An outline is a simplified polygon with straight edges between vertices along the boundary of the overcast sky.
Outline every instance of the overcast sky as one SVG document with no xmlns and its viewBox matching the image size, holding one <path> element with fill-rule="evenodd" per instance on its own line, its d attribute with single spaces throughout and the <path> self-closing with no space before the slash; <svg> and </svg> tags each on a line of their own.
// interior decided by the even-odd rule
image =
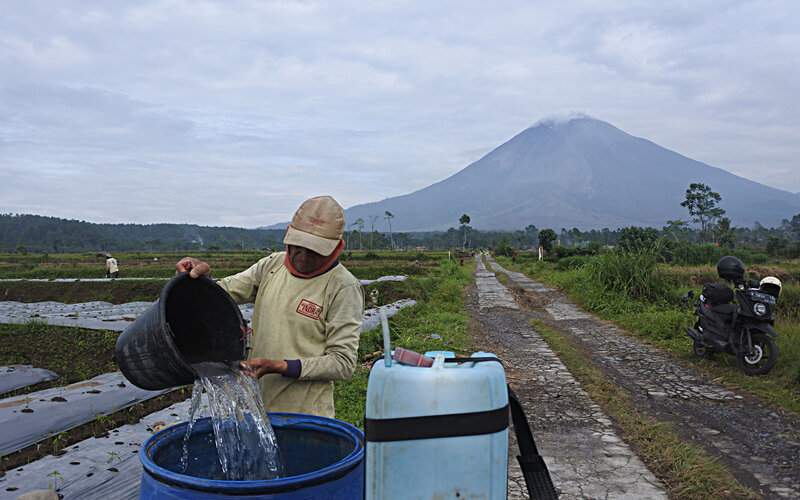
<svg viewBox="0 0 800 500">
<path fill-rule="evenodd" d="M 413 192 L 450 176 L 541 119 L 581 112 L 696 160 L 776 188 L 800 192 L 800 1 L 649 1 L 636 0 L 484 1 L 144 1 L 131 2 L 6 0 L 0 16 L 0 213 L 28 213 L 98 222 L 167 222 L 257 227 L 287 220 L 306 197 L 330 193 L 345 207 Z"/>
</svg>

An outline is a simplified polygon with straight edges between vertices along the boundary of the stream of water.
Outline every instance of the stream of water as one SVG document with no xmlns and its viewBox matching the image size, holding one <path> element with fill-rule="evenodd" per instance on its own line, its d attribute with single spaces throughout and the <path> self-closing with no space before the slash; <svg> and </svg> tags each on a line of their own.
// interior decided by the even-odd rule
<svg viewBox="0 0 800 500">
<path fill-rule="evenodd" d="M 240 370 L 237 365 L 229 365 L 217 362 L 191 364 L 199 378 L 195 381 L 188 424 L 184 438 L 181 460 L 181 471 L 185 472 L 190 460 L 207 459 L 207 457 L 191 457 L 189 451 L 189 440 L 194 423 L 194 414 L 200 407 L 202 391 L 206 392 L 211 413 L 215 444 L 224 476 L 229 480 L 253 480 L 272 479 L 285 476 L 285 470 L 274 432 L 266 416 L 257 381 Z"/>
</svg>

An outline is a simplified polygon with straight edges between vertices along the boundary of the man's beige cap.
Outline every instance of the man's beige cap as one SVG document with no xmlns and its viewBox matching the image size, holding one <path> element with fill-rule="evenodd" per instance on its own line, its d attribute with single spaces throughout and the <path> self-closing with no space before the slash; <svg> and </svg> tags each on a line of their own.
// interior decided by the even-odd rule
<svg viewBox="0 0 800 500">
<path fill-rule="evenodd" d="M 345 224 L 344 210 L 331 196 L 320 196 L 309 199 L 302 204 L 294 215 L 283 242 L 290 245 L 302 246 L 322 255 L 327 256 L 333 252 L 341 240 Z"/>
</svg>

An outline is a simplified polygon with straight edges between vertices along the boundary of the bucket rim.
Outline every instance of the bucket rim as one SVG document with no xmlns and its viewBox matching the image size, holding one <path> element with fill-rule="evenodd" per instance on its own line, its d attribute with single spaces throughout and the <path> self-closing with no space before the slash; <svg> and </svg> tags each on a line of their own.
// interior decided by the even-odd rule
<svg viewBox="0 0 800 500">
<path fill-rule="evenodd" d="M 235 314 L 239 325 L 243 334 L 247 329 L 247 325 L 239 306 L 229 294 L 211 278 L 203 275 L 193 278 L 189 274 L 189 270 L 176 275 L 168 281 L 161 293 L 158 300 L 160 313 L 164 319 L 166 327 L 170 330 L 169 341 L 180 357 L 181 360 L 197 379 L 198 375 L 178 349 L 169 324 L 166 320 L 166 299 L 172 289 L 179 282 L 187 280 L 194 280 L 198 282 L 204 283 L 208 286 L 208 290 L 213 290 L 221 299 L 229 304 L 230 308 Z M 247 346 L 246 342 L 242 342 L 242 355 L 241 360 L 247 359 Z"/>
<path fill-rule="evenodd" d="M 326 467 L 307 473 L 283 478 L 237 481 L 208 479 L 176 473 L 158 465 L 150 458 L 149 453 L 158 449 L 158 445 L 171 438 L 183 439 L 188 422 L 183 422 L 163 429 L 147 439 L 140 449 L 139 458 L 145 472 L 157 480 L 183 488 L 199 491 L 242 494 L 249 493 L 272 493 L 295 490 L 310 484 L 317 484 L 341 477 L 354 468 L 363 460 L 365 449 L 365 440 L 363 432 L 358 428 L 346 422 L 331 418 L 313 415 L 278 412 L 266 412 L 272 426 L 302 428 L 306 429 L 323 428 L 336 434 L 345 437 L 354 444 L 354 449 L 342 459 Z M 192 434 L 208 428 L 212 426 L 211 417 L 205 417 L 194 421 Z"/>
</svg>

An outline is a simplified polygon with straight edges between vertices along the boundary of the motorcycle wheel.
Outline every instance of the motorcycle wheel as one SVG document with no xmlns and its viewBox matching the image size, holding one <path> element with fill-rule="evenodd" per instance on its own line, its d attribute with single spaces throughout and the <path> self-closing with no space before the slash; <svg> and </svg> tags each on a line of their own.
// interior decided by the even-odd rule
<svg viewBox="0 0 800 500">
<path fill-rule="evenodd" d="M 753 333 L 751 337 L 752 340 L 753 352 L 749 354 L 743 349 L 736 354 L 737 365 L 742 372 L 750 376 L 762 375 L 768 373 L 774 366 L 777 360 L 777 347 L 773 339 L 762 333 Z"/>
<path fill-rule="evenodd" d="M 714 353 L 713 349 L 709 348 L 705 346 L 700 342 L 693 340 L 693 352 L 696 358 L 706 359 L 711 358 Z"/>
</svg>

